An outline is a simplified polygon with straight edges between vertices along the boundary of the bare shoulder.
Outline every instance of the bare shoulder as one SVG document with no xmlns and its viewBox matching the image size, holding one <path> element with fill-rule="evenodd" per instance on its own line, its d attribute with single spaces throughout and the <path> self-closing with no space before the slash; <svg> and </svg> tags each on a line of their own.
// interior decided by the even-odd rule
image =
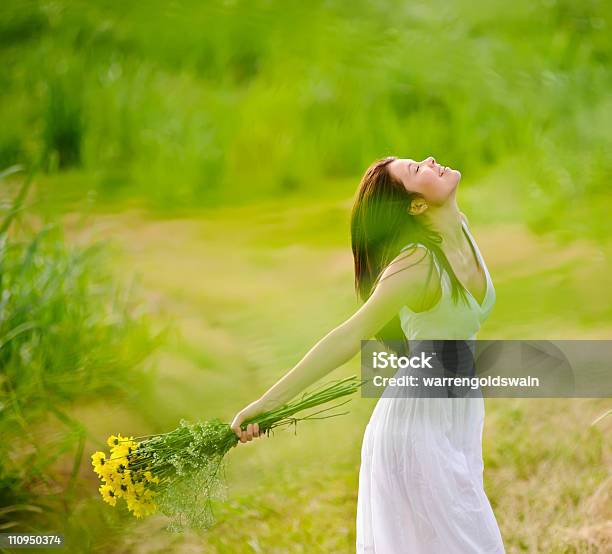
<svg viewBox="0 0 612 554">
<path fill-rule="evenodd" d="M 431 252 L 422 245 L 413 245 L 401 252 L 384 270 L 379 281 L 377 288 L 392 290 L 394 294 L 401 295 L 404 304 L 408 306 L 411 310 L 416 312 L 430 309 L 439 299 L 441 295 L 440 278 Z"/>
<path fill-rule="evenodd" d="M 389 264 L 382 273 L 381 281 L 388 279 L 396 273 L 401 272 L 403 281 L 407 281 L 412 286 L 421 279 L 426 273 L 432 259 L 432 255 L 429 250 L 422 245 L 415 244 L 408 247 L 397 255 Z"/>
</svg>

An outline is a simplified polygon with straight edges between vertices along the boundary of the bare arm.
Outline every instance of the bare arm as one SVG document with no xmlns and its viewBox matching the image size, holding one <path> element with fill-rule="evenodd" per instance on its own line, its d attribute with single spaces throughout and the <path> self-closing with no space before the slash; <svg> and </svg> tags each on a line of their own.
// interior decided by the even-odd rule
<svg viewBox="0 0 612 554">
<path fill-rule="evenodd" d="M 236 414 L 231 426 L 243 443 L 260 434 L 257 426 L 249 426 L 244 432 L 240 427 L 241 422 L 262 412 L 277 408 L 288 402 L 306 388 L 349 360 L 360 351 L 361 340 L 367 340 L 392 319 L 405 304 L 411 307 L 421 307 L 432 255 L 420 248 L 400 254 L 385 270 L 375 290 L 366 302 L 348 319 L 331 331 L 315 344 L 297 364 L 258 399 Z"/>
</svg>

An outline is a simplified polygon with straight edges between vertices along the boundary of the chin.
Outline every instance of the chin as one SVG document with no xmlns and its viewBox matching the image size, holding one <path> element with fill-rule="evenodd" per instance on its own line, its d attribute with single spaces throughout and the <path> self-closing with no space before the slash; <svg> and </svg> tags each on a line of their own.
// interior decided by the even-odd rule
<svg viewBox="0 0 612 554">
<path fill-rule="evenodd" d="M 462 176 L 461 172 L 459 170 L 455 169 L 450 169 L 449 167 L 450 173 L 450 177 L 454 180 L 456 184 L 461 180 Z"/>
</svg>

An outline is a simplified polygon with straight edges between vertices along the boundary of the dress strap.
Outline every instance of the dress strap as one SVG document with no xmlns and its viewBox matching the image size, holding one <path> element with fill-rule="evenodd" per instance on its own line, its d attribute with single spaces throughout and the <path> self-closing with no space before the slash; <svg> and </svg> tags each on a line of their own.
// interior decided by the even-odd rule
<svg viewBox="0 0 612 554">
<path fill-rule="evenodd" d="M 487 280 L 488 281 L 491 279 L 487 265 L 481 252 L 472 234 L 466 221 L 463 219 L 463 226 L 465 230 L 472 247 L 474 251 Z"/>
</svg>

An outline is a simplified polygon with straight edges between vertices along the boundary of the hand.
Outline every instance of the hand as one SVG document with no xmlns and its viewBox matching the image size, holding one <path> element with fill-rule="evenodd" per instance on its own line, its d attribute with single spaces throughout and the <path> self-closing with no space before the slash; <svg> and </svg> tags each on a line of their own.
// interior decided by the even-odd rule
<svg viewBox="0 0 612 554">
<path fill-rule="evenodd" d="M 258 423 L 249 423 L 245 429 L 240 428 L 243 421 L 251 418 L 265 411 L 264 409 L 258 401 L 256 401 L 246 407 L 235 416 L 230 426 L 231 428 L 238 437 L 242 443 L 248 442 L 254 438 L 261 437 Z"/>
</svg>

